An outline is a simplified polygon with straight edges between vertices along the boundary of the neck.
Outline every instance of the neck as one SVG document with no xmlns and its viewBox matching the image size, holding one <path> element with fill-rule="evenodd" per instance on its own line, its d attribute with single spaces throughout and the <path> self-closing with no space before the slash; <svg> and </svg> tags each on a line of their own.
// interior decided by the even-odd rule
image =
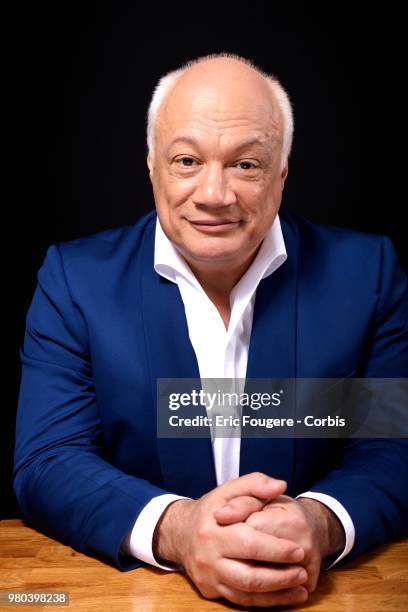
<svg viewBox="0 0 408 612">
<path fill-rule="evenodd" d="M 220 314 L 227 330 L 231 314 L 230 295 L 232 290 L 242 277 L 252 263 L 260 247 L 244 262 L 237 266 L 225 269 L 220 267 L 197 265 L 196 262 L 187 261 L 193 273 L 199 282 L 206 294 L 216 307 Z"/>
</svg>

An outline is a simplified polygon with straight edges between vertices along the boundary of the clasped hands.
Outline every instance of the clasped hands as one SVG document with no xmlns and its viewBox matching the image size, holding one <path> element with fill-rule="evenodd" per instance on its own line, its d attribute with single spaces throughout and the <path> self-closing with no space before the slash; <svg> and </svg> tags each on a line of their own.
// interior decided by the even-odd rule
<svg viewBox="0 0 408 612">
<path fill-rule="evenodd" d="M 343 529 L 337 518 L 328 508 L 319 502 L 306 498 L 294 499 L 284 495 L 287 485 L 284 481 L 273 479 L 262 473 L 252 473 L 224 483 L 197 500 L 179 500 L 171 504 L 163 514 L 156 528 L 153 541 L 153 550 L 156 557 L 164 563 L 173 562 L 183 567 L 203 596 L 210 599 L 223 597 L 234 603 L 246 606 L 269 606 L 294 604 L 304 602 L 316 587 L 323 558 L 341 548 L 344 537 Z"/>
</svg>

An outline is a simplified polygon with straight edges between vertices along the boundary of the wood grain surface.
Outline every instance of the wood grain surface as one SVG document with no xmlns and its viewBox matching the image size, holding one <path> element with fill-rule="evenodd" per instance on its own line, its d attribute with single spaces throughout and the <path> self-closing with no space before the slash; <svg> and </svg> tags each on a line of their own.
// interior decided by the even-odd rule
<svg viewBox="0 0 408 612">
<path fill-rule="evenodd" d="M 98 559 L 86 556 L 45 536 L 26 526 L 19 520 L 0 521 L 0 590 L 31 591 L 37 590 L 69 592 L 70 602 L 68 607 L 43 606 L 0 606 L 0 610 L 58 610 L 96 612 L 136 612 L 245 610 L 223 600 L 211 601 L 202 598 L 183 573 L 169 573 L 153 568 L 141 568 L 127 572 L 122 572 Z M 362 612 L 369 611 L 408 611 L 408 537 L 405 536 L 340 568 L 322 572 L 318 587 L 307 603 L 290 609 L 302 610 Z"/>
</svg>

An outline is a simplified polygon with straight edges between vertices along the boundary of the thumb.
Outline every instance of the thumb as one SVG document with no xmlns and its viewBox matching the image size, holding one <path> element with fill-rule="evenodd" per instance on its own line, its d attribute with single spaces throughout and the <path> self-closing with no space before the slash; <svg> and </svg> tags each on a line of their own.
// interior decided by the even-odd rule
<svg viewBox="0 0 408 612">
<path fill-rule="evenodd" d="M 287 483 L 285 481 L 272 478 L 260 473 L 253 473 L 235 480 L 229 481 L 222 486 L 225 491 L 225 504 L 221 505 L 214 513 L 214 517 L 218 523 L 225 525 L 244 521 L 254 512 L 262 510 L 265 505 L 272 499 L 283 494 L 287 487 Z"/>
</svg>

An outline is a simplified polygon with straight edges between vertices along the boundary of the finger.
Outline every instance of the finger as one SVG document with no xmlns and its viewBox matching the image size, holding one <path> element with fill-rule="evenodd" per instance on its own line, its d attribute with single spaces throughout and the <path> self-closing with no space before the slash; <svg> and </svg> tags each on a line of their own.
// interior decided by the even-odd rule
<svg viewBox="0 0 408 612">
<path fill-rule="evenodd" d="M 297 541 L 301 546 L 304 533 L 293 527 L 292 519 L 292 515 L 287 512 L 282 513 L 277 511 L 274 514 L 272 510 L 266 510 L 265 508 L 260 511 L 253 512 L 245 521 L 247 525 L 248 525 L 263 532 L 271 534 L 277 537 L 292 539 L 293 541 Z"/>
<path fill-rule="evenodd" d="M 286 533 L 281 533 L 282 530 L 279 530 L 281 520 L 276 521 L 270 511 L 261 510 L 261 511 L 253 512 L 246 520 L 246 524 L 250 526 L 263 532 L 272 534 L 278 537 L 286 537 L 289 535 Z"/>
<path fill-rule="evenodd" d="M 302 561 L 304 557 L 304 550 L 298 544 L 291 540 L 277 537 L 257 530 L 244 523 L 240 523 L 223 527 L 219 535 L 221 539 L 219 546 L 219 550 L 224 557 L 235 559 L 242 559 L 278 563 L 298 563 Z"/>
<path fill-rule="evenodd" d="M 283 495 L 281 496 L 277 497 L 272 500 L 266 504 L 265 505 L 264 509 L 270 511 L 277 510 L 286 510 L 288 506 L 292 505 L 294 501 L 293 498 Z"/>
<path fill-rule="evenodd" d="M 266 500 L 269 500 L 283 493 L 287 487 L 286 481 L 276 479 L 259 472 L 254 472 L 232 480 L 227 481 L 218 488 L 218 492 L 222 495 L 226 504 L 235 497 L 244 496 L 251 496 Z"/>
<path fill-rule="evenodd" d="M 226 585 L 237 590 L 252 593 L 259 592 L 264 593 L 296 587 L 305 584 L 308 579 L 308 575 L 305 569 L 298 565 L 285 565 L 277 566 L 259 565 L 249 562 L 238 561 L 231 559 L 224 559 L 219 574 L 221 582 Z"/>
<path fill-rule="evenodd" d="M 302 586 L 291 589 L 287 589 L 270 593 L 250 593 L 231 588 L 223 584 L 218 585 L 218 590 L 221 596 L 236 604 L 247 607 L 255 606 L 260 607 L 266 607 L 280 605 L 291 605 L 304 602 L 308 599 L 308 591 Z"/>
<path fill-rule="evenodd" d="M 251 514 L 262 510 L 266 502 L 267 501 L 250 496 L 240 496 L 232 499 L 225 505 L 215 511 L 214 516 L 218 523 L 224 525 L 230 524 L 246 520 Z"/>
<path fill-rule="evenodd" d="M 308 578 L 304 585 L 307 589 L 309 593 L 314 592 L 317 586 L 320 574 L 321 561 L 320 557 L 316 556 L 311 559 L 306 563 L 304 565 L 308 575 Z"/>
</svg>

